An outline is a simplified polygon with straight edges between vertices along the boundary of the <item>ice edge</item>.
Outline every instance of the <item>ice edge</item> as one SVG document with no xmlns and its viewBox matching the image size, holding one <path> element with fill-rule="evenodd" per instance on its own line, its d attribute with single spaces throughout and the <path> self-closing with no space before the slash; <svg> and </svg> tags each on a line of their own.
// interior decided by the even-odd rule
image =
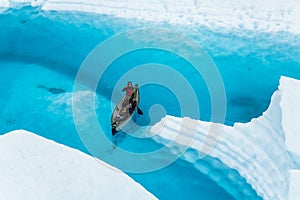
<svg viewBox="0 0 300 200">
<path fill-rule="evenodd" d="M 260 118 L 253 119 L 248 123 L 235 123 L 233 127 L 226 126 L 224 125 L 222 133 L 216 144 L 208 155 L 214 158 L 218 158 L 227 166 L 238 171 L 263 199 L 287 199 L 294 200 L 293 195 L 289 195 L 290 183 L 290 170 L 296 170 L 300 167 L 299 163 L 300 149 L 295 143 L 299 140 L 299 124 L 295 123 L 295 119 L 299 119 L 300 107 L 298 100 L 300 97 L 300 81 L 286 77 L 281 77 L 279 89 L 274 93 L 269 107 Z M 186 120 L 171 116 L 166 116 L 162 121 L 153 126 L 150 131 L 157 135 L 153 138 L 158 142 L 166 145 L 179 134 L 183 137 L 190 137 L 183 133 L 179 132 L 181 126 L 189 127 L 190 123 L 195 120 L 190 119 Z M 188 146 L 188 150 L 183 154 L 182 158 L 195 165 L 202 159 L 201 155 L 202 147 L 206 145 L 207 137 L 210 137 L 209 128 L 212 123 L 199 121 L 195 139 L 192 144 L 185 144 L 184 140 L 176 140 L 177 145 Z M 209 176 L 214 180 L 221 183 L 226 181 L 230 182 L 230 175 L 226 174 L 215 176 L 208 174 L 211 173 L 198 167 L 198 169 Z M 238 199 L 247 197 L 246 191 L 242 194 L 234 192 L 227 183 L 222 185 L 227 191 Z M 217 169 L 222 165 L 210 167 Z M 295 188 L 295 180 L 292 187 Z"/>
</svg>

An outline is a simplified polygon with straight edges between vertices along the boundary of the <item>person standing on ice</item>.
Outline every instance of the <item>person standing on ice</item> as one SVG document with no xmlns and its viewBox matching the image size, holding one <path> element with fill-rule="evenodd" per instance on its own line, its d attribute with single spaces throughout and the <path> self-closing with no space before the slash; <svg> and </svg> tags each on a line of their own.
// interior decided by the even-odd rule
<svg viewBox="0 0 300 200">
<path fill-rule="evenodd" d="M 123 103 L 123 107 L 127 106 L 129 104 L 129 100 L 130 100 L 133 93 L 134 88 L 132 87 L 132 83 L 133 82 L 129 81 L 126 87 L 123 88 L 122 91 L 126 91 L 126 98 Z"/>
</svg>

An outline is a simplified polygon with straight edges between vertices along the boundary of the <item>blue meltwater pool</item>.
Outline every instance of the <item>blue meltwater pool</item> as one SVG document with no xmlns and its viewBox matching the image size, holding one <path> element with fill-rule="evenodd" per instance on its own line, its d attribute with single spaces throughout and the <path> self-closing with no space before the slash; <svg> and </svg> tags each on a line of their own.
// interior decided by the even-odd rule
<svg viewBox="0 0 300 200">
<path fill-rule="evenodd" d="M 78 135 L 73 121 L 72 112 L 72 100 L 73 80 L 69 77 L 39 65 L 19 62 L 7 61 L 1 61 L 1 88 L 2 92 L 0 100 L 0 104 L 2 108 L 1 116 L 1 128 L 0 130 L 2 134 L 9 131 L 17 129 L 25 129 L 36 133 L 42 136 L 71 147 L 76 148 L 84 152 L 89 153 L 85 148 Z M 196 199 L 200 196 L 206 199 L 233 199 L 229 194 L 216 183 L 184 161 L 179 160 L 171 165 L 163 169 L 154 172 L 138 174 L 128 174 L 161 199 L 168 199 L 171 197 L 174 199 L 182 199 L 187 197 Z M 119 145 L 132 151 L 149 151 L 153 149 L 160 148 L 160 145 L 150 140 L 141 142 L 138 138 L 122 137 Z M 185 189 L 179 194 L 177 193 L 178 187 Z M 112 154 L 111 149 L 108 149 L 107 154 Z M 107 125 L 110 126 L 109 119 Z M 112 114 L 108 112 L 107 116 Z"/>
</svg>

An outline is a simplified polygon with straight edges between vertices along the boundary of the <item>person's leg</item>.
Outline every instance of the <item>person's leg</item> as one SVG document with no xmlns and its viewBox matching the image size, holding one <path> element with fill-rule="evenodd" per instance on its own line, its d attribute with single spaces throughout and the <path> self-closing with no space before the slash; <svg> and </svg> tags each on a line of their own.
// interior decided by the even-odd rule
<svg viewBox="0 0 300 200">
<path fill-rule="evenodd" d="M 124 100 L 122 106 L 123 104 L 123 108 L 127 106 L 129 103 L 129 101 L 130 97 L 126 96 L 126 98 Z"/>
</svg>

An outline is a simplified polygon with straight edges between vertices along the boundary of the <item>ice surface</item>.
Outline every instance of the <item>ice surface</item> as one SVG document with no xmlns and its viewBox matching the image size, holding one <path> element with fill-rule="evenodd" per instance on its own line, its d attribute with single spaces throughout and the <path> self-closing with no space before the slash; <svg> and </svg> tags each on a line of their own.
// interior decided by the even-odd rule
<svg viewBox="0 0 300 200">
<path fill-rule="evenodd" d="M 300 155 L 300 147 L 299 143 L 300 139 L 300 126 L 299 122 L 300 118 L 300 110 L 296 108 L 300 108 L 300 86 L 299 81 L 291 78 L 290 78 L 285 77 L 281 79 L 279 88 L 281 92 L 281 100 L 280 104 L 282 113 L 282 127 L 284 132 L 286 136 L 286 145 L 288 150 L 293 153 Z"/>
<path fill-rule="evenodd" d="M 299 166 L 294 165 L 294 159 L 298 159 L 300 154 L 299 149 L 296 144 L 299 140 L 299 131 L 297 121 L 299 118 L 295 99 L 299 98 L 299 93 L 300 81 L 298 80 L 282 77 L 280 81 L 279 90 L 274 93 L 270 106 L 266 112 L 260 117 L 246 124 L 236 123 L 233 127 L 225 126 L 223 128 L 221 137 L 216 140 L 217 142 L 213 149 L 208 153 L 208 155 L 219 159 L 229 167 L 238 171 L 252 186 L 263 199 L 288 199 L 289 183 L 289 170 Z M 183 156 L 184 159 L 196 165 L 201 161 L 201 153 L 205 152 L 205 147 L 215 138 L 211 138 L 212 133 L 208 131 L 212 123 L 197 121 L 198 126 L 195 138 L 192 144 L 186 143 L 191 135 L 187 132 L 181 133 L 182 127 L 188 127 L 196 121 L 191 119 L 185 119 L 167 116 L 160 122 L 152 127 L 152 132 L 157 135 L 154 137 L 156 141 L 165 144 L 175 140 L 177 145 L 188 146 L 188 150 Z M 216 177 L 212 175 L 210 170 L 199 165 L 197 168 L 210 176 L 218 182 L 220 182 L 220 177 Z M 231 181 L 230 174 L 227 179 L 223 177 L 221 182 L 222 184 L 226 181 Z M 225 189 L 229 183 L 222 185 Z M 226 189 L 230 193 L 231 189 Z M 184 139 L 178 139 L 179 136 Z M 293 109 L 293 111 L 288 110 Z"/>
<path fill-rule="evenodd" d="M 225 0 L 221 2 L 217 0 L 209 1 L 192 0 L 184 1 L 177 0 L 173 1 L 169 0 L 155 0 L 133 1 L 129 0 L 125 1 L 119 0 L 112 1 L 108 0 L 101 0 L 96 1 L 92 0 L 64 0 L 60 1 L 56 0 L 13 0 L 10 2 L 32 2 L 31 5 L 36 6 L 41 6 L 46 10 L 60 10 L 79 11 L 106 14 L 124 18 L 136 18 L 142 20 L 161 22 L 167 22 L 171 23 L 192 25 L 196 27 L 200 25 L 204 25 L 216 30 L 222 31 L 226 30 L 244 28 L 251 30 L 259 30 L 271 32 L 276 31 L 286 31 L 296 33 L 300 33 L 300 4 L 296 1 L 292 0 L 282 1 L 284 0 L 274 1 L 269 0 L 259 2 L 255 0 L 246 1 L 238 0 Z M 8 2 L 3 0 L 1 1 Z"/>
<path fill-rule="evenodd" d="M 300 196 L 300 188 L 299 190 L 300 182 L 300 170 L 290 170 L 290 183 L 289 196 L 289 200 L 298 200 Z"/>
<path fill-rule="evenodd" d="M 141 186 L 119 170 L 95 158 L 89 156 L 77 150 L 56 143 L 26 131 L 18 130 L 0 136 L 0 189 L 1 199 L 17 200 L 18 199 L 71 199 L 131 199 L 157 199 Z"/>
<path fill-rule="evenodd" d="M 1 9 L 1 7 L 7 7 L 11 4 L 9 4 L 9 0 L 0 0 L 0 8 Z M 1 11 L 1 10 L 0 10 L 0 11 Z"/>
</svg>

